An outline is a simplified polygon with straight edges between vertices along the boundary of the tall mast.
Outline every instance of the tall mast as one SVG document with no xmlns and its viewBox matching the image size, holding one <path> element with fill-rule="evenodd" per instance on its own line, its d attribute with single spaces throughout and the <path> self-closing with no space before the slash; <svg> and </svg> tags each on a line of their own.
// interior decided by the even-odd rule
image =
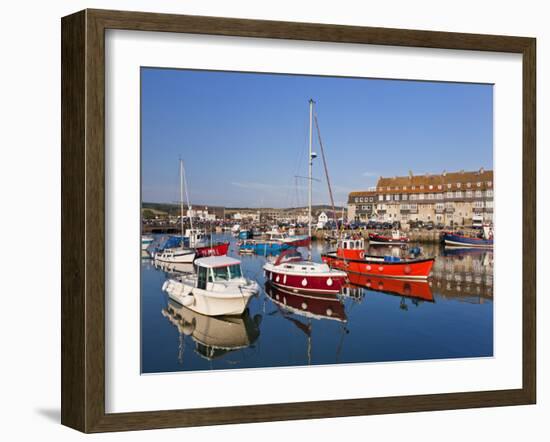
<svg viewBox="0 0 550 442">
<path fill-rule="evenodd" d="M 308 232 L 309 240 L 308 259 L 311 260 L 311 253 L 312 231 L 312 164 L 313 160 L 312 149 L 312 134 L 313 112 L 313 106 L 314 102 L 312 98 L 309 101 L 310 112 L 309 131 L 309 157 L 308 186 L 309 184 L 308 193 Z"/>
<path fill-rule="evenodd" d="M 182 179 L 185 184 L 185 192 L 187 204 L 189 212 L 190 225 L 190 229 L 193 230 L 192 211 L 192 205 L 191 207 L 189 196 L 187 183 L 185 174 L 185 170 L 183 164 L 183 160 L 179 160 L 181 161 Z M 182 208 L 183 206 L 183 193 L 182 195 Z"/>
<path fill-rule="evenodd" d="M 184 160 L 180 159 L 180 214 L 181 236 L 181 248 L 185 247 L 184 246 L 184 219 L 183 192 L 183 161 Z"/>
</svg>

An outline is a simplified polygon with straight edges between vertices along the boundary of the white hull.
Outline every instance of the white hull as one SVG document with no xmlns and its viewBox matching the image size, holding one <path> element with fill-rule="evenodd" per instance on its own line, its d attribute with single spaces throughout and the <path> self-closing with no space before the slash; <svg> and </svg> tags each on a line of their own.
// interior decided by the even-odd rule
<svg viewBox="0 0 550 442">
<path fill-rule="evenodd" d="M 188 280 L 184 279 L 180 281 L 173 279 L 167 280 L 163 286 L 163 290 L 166 291 L 171 299 L 193 311 L 205 315 L 210 316 L 241 315 L 245 310 L 252 296 L 256 295 L 259 291 L 259 287 L 257 283 L 253 281 L 242 282 L 244 284 L 226 287 L 224 291 L 218 291 L 214 289 L 200 289 L 194 286 L 194 278 Z"/>
<path fill-rule="evenodd" d="M 166 264 L 192 264 L 194 261 L 196 255 L 194 251 L 190 250 L 174 249 L 175 250 L 168 249 L 161 252 L 156 253 L 154 257 L 155 263 Z"/>
</svg>

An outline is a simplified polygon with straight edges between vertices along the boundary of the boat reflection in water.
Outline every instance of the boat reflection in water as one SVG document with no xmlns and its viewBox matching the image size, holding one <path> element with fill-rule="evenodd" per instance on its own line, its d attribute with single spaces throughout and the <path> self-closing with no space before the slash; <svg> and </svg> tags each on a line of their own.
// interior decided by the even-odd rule
<svg viewBox="0 0 550 442">
<path fill-rule="evenodd" d="M 338 295 L 332 294 L 304 294 L 296 293 L 277 287 L 268 281 L 265 284 L 265 294 L 277 307 L 282 317 L 290 322 L 299 330 L 305 334 L 307 340 L 306 349 L 307 364 L 311 366 L 313 358 L 312 331 L 314 322 L 330 322 L 325 320 L 334 321 L 341 324 L 340 331 L 340 336 L 336 350 L 335 362 L 339 361 L 344 339 L 349 332 L 346 326 L 347 318 L 344 305 Z M 304 322 L 299 317 L 305 318 Z"/>
<path fill-rule="evenodd" d="M 262 317 L 259 313 L 251 317 L 247 311 L 240 317 L 233 316 L 229 317 L 219 316 L 215 317 L 202 315 L 187 308 L 170 299 L 167 305 L 162 311 L 162 315 L 170 321 L 177 329 L 180 335 L 180 339 L 178 360 L 183 364 L 183 359 L 185 343 L 184 337 L 188 336 L 195 342 L 195 352 L 200 356 L 208 360 L 213 360 L 235 351 L 244 349 L 253 345 L 260 335 L 260 325 Z"/>
<path fill-rule="evenodd" d="M 344 305 L 338 296 L 333 294 L 303 294 L 297 293 L 277 287 L 268 281 L 265 285 L 265 293 L 275 304 L 284 310 L 284 313 L 289 313 L 313 319 L 326 319 L 339 321 L 343 322 L 347 321 Z"/>
<path fill-rule="evenodd" d="M 349 272 L 348 279 L 351 285 L 365 288 L 369 290 L 376 291 L 398 296 L 417 299 L 430 302 L 434 302 L 434 298 L 429 281 L 413 280 L 401 280 L 388 278 L 384 278 Z"/>
</svg>

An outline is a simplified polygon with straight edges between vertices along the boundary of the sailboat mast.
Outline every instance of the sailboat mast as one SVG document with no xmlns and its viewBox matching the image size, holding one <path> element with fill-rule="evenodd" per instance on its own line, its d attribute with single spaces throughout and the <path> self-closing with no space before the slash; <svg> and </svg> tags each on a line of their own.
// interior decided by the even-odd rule
<svg viewBox="0 0 550 442">
<path fill-rule="evenodd" d="M 184 216 L 183 195 L 183 161 L 184 160 L 180 159 L 180 214 L 181 236 L 181 248 L 185 247 L 184 246 Z"/>
<path fill-rule="evenodd" d="M 311 261 L 311 252 L 312 230 L 312 164 L 313 160 L 312 149 L 312 134 L 313 112 L 313 106 L 314 102 L 312 98 L 309 101 L 310 108 L 309 135 L 309 157 L 308 186 L 309 184 L 308 193 L 308 235 L 310 240 L 309 243 L 309 258 Z"/>
<path fill-rule="evenodd" d="M 190 226 L 191 231 L 193 230 L 192 211 L 192 207 L 190 203 L 189 195 L 188 191 L 188 187 L 185 175 L 185 170 L 183 166 L 183 160 L 182 162 L 182 173 L 183 179 L 185 186 L 185 192 L 187 204 L 189 212 Z M 182 205 L 183 203 L 183 194 L 182 196 Z"/>
</svg>

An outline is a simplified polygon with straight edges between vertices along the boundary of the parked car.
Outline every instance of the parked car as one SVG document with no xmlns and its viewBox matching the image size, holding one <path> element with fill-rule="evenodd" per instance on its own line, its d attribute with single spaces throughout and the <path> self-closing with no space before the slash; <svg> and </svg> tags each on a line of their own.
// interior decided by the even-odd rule
<svg viewBox="0 0 550 442">
<path fill-rule="evenodd" d="M 445 228 L 444 224 L 442 223 L 437 223 L 435 226 L 436 229 L 441 230 Z"/>
<path fill-rule="evenodd" d="M 434 229 L 434 225 L 433 221 L 428 221 L 424 226 L 424 228 L 428 230 L 432 230 Z"/>
</svg>

